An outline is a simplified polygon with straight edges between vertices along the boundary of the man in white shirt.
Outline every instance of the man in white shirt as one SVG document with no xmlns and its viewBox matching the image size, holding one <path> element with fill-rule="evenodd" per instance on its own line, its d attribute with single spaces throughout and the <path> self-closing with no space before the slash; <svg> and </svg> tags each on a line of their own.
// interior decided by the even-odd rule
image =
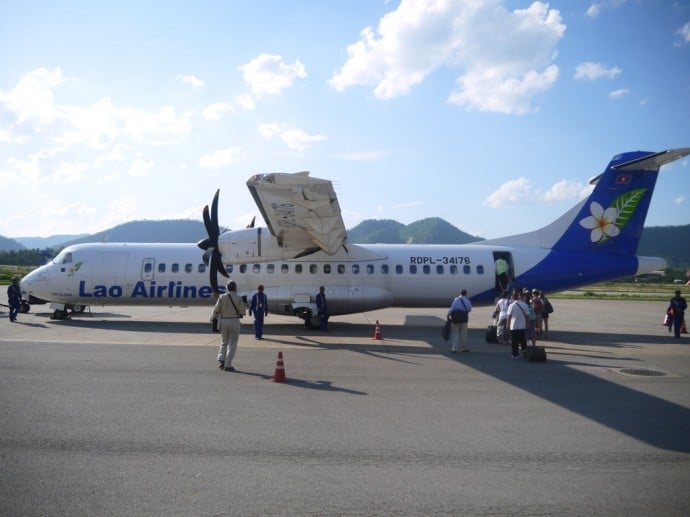
<svg viewBox="0 0 690 517">
<path fill-rule="evenodd" d="M 514 293 L 512 297 L 512 302 L 508 308 L 508 325 L 511 332 L 512 354 L 513 359 L 519 359 L 519 349 L 525 350 L 527 346 L 526 337 L 527 320 L 528 316 L 529 308 L 523 299 L 522 293 Z"/>
</svg>

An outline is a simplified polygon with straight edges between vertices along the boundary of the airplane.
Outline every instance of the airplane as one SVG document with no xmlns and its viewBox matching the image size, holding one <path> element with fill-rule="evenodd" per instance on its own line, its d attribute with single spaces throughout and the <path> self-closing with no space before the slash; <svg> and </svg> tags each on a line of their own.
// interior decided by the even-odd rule
<svg viewBox="0 0 690 517">
<path fill-rule="evenodd" d="M 506 287 L 496 273 L 496 260 L 505 260 L 512 277 L 511 287 L 536 287 L 549 293 L 663 269 L 666 264 L 662 258 L 635 256 L 660 167 L 690 154 L 690 147 L 656 152 L 633 151 L 616 155 L 603 172 L 589 181 L 594 187 L 590 195 L 549 225 L 527 233 L 461 245 L 379 244 L 350 244 L 331 181 L 310 176 L 309 172 L 257 174 L 245 182 L 268 226 L 220 232 L 217 215 L 219 190 L 202 214 L 208 236 L 200 242 L 175 244 L 99 243 L 73 245 L 63 249 L 53 261 L 29 273 L 21 281 L 22 294 L 32 303 L 50 301 L 54 319 L 64 318 L 89 306 L 123 305 L 212 306 L 223 289 L 218 283 L 219 275 L 235 280 L 239 294 L 248 297 L 263 283 L 271 314 L 295 315 L 303 320 L 306 327 L 319 326 L 314 295 L 325 285 L 331 316 L 370 311 L 387 307 L 446 308 L 461 288 L 467 289 L 474 306 L 491 305 Z"/>
</svg>

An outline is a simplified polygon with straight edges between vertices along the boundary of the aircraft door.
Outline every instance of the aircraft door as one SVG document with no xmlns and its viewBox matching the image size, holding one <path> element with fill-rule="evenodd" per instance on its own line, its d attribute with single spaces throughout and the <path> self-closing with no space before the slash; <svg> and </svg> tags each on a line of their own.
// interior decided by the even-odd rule
<svg viewBox="0 0 690 517">
<path fill-rule="evenodd" d="M 517 276 L 514 268 L 512 256 L 511 252 L 495 251 L 493 255 L 495 271 L 495 291 L 497 296 L 501 296 L 504 291 L 510 291 L 514 286 L 514 280 Z"/>
<path fill-rule="evenodd" d="M 155 258 L 145 258 L 142 262 L 141 276 L 142 280 L 146 281 L 150 281 L 154 279 L 155 267 Z"/>
</svg>

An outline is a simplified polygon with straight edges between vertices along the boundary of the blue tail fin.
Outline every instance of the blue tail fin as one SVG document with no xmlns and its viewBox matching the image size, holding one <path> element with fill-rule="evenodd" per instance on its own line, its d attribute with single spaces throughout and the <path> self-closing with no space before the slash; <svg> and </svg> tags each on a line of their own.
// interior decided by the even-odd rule
<svg viewBox="0 0 690 517">
<path fill-rule="evenodd" d="M 639 151 L 620 154 L 613 158 L 604 172 L 590 181 L 595 187 L 589 197 L 578 204 L 554 222 L 539 230 L 519 235 L 485 241 L 481 244 L 513 246 L 530 246 L 563 251 L 577 251 L 631 256 L 636 253 L 660 167 L 690 154 L 690 147 L 656 153 Z"/>
<path fill-rule="evenodd" d="M 579 205 L 579 209 L 563 234 L 553 245 L 553 250 L 584 251 L 624 255 L 635 255 L 637 250 L 660 167 L 690 153 L 690 148 L 655 153 L 638 151 L 625 153 L 615 156 L 601 175 L 590 181 L 595 187 L 589 198 Z"/>
</svg>

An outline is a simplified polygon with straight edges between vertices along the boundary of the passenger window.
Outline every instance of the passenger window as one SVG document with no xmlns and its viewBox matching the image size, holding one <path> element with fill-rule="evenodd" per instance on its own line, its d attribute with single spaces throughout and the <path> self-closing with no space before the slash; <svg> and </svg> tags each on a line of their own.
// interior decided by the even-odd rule
<svg viewBox="0 0 690 517">
<path fill-rule="evenodd" d="M 463 268 L 463 273 L 467 275 L 471 273 L 471 267 L 468 265 L 464 265 Z"/>
<path fill-rule="evenodd" d="M 353 264 L 352 267 L 352 273 L 355 274 L 359 274 L 359 265 L 357 264 Z"/>
<path fill-rule="evenodd" d="M 325 264 L 323 268 L 324 272 L 324 274 L 330 274 L 331 272 L 331 265 L 329 264 Z"/>
<path fill-rule="evenodd" d="M 295 267 L 295 273 L 300 274 L 303 272 L 303 268 L 302 264 L 296 264 Z"/>
<path fill-rule="evenodd" d="M 387 275 L 389 272 L 389 267 L 387 264 L 383 264 L 381 267 L 381 273 L 385 275 Z"/>
<path fill-rule="evenodd" d="M 171 272 L 174 273 L 178 273 L 179 271 L 179 264 L 175 263 L 173 263 L 171 267 Z"/>
<path fill-rule="evenodd" d="M 166 269 L 166 264 L 164 263 L 159 263 L 158 266 L 158 272 L 161 273 L 165 273 Z"/>
<path fill-rule="evenodd" d="M 267 273 L 272 274 L 274 273 L 275 269 L 275 265 L 273 264 L 268 264 L 267 267 Z"/>
<path fill-rule="evenodd" d="M 426 275 L 430 274 L 431 270 L 431 269 L 429 265 L 424 265 L 423 268 L 423 273 Z"/>
<path fill-rule="evenodd" d="M 232 274 L 234 269 L 233 265 L 229 265 L 227 266 L 226 267 L 226 272 L 230 274 Z"/>
<path fill-rule="evenodd" d="M 396 274 L 403 274 L 404 269 L 402 265 L 397 265 L 396 264 L 395 269 Z"/>
<path fill-rule="evenodd" d="M 484 266 L 482 265 L 478 265 L 476 269 L 478 274 L 483 275 L 484 273 Z"/>
<path fill-rule="evenodd" d="M 437 274 L 442 275 L 444 274 L 444 267 L 441 265 L 437 265 L 436 270 Z"/>
<path fill-rule="evenodd" d="M 186 265 L 185 263 L 185 272 L 188 273 L 192 273 L 193 269 L 193 265 L 191 263 L 187 263 Z"/>
<path fill-rule="evenodd" d="M 257 263 L 253 265 L 253 273 L 256 274 L 260 273 L 261 269 L 261 265 Z"/>
<path fill-rule="evenodd" d="M 373 274 L 374 272 L 374 265 L 370 264 L 369 263 L 366 267 L 367 274 Z"/>
<path fill-rule="evenodd" d="M 245 264 L 241 264 L 239 268 L 239 273 L 244 274 L 246 273 L 247 269 L 247 265 Z"/>
<path fill-rule="evenodd" d="M 206 271 L 206 267 L 203 263 L 198 265 L 198 272 L 200 273 L 204 273 Z"/>
<path fill-rule="evenodd" d="M 455 275 L 457 275 L 458 271 L 457 265 L 451 265 L 450 268 L 450 274 Z"/>
<path fill-rule="evenodd" d="M 153 265 L 150 263 L 145 263 L 144 266 L 144 273 L 151 273 L 153 269 Z"/>
<path fill-rule="evenodd" d="M 409 270 L 410 274 L 417 274 L 417 266 L 415 265 L 410 265 Z"/>
<path fill-rule="evenodd" d="M 282 264 L 281 267 L 281 273 L 285 274 L 289 272 L 288 264 Z"/>
<path fill-rule="evenodd" d="M 346 269 L 344 264 L 339 264 L 337 267 L 338 274 L 344 274 Z"/>
<path fill-rule="evenodd" d="M 310 273 L 312 274 L 316 274 L 317 272 L 317 265 L 315 264 L 310 264 L 309 269 Z"/>
</svg>

